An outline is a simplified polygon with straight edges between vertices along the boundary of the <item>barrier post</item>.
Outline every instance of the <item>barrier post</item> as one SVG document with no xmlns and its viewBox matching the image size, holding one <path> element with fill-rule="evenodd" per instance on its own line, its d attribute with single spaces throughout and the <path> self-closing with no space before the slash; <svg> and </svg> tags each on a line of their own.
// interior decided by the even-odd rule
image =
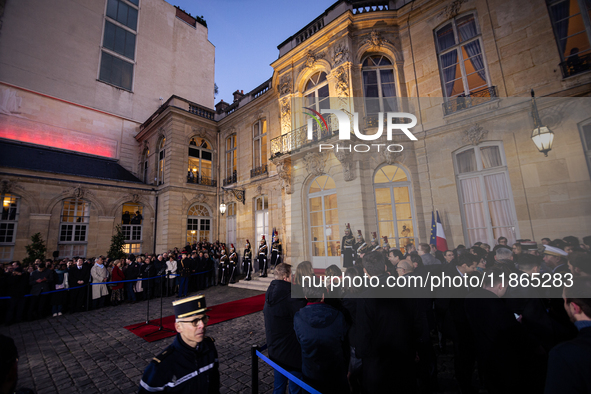
<svg viewBox="0 0 591 394">
<path fill-rule="evenodd" d="M 251 376 L 252 394 L 258 394 L 258 357 L 256 353 L 259 349 L 258 345 L 252 345 L 251 350 Z"/>
</svg>

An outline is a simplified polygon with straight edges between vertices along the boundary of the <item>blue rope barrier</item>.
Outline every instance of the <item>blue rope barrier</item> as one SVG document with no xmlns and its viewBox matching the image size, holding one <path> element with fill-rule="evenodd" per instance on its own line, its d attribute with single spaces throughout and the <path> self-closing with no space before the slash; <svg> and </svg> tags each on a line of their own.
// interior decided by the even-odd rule
<svg viewBox="0 0 591 394">
<path fill-rule="evenodd" d="M 88 285 L 104 285 L 120 283 L 131 282 L 143 281 L 148 280 L 159 278 L 166 278 L 166 275 L 157 276 L 148 278 L 139 278 L 130 280 L 116 281 L 108 282 L 88 283 Z M 81 288 L 87 285 L 83 285 L 74 287 L 55 290 L 40 293 L 39 295 L 43 295 L 72 290 Z M 214 270 L 207 270 L 209 271 L 204 271 L 196 273 L 190 274 L 190 276 L 211 272 Z M 9 300 L 13 298 L 10 296 L 1 296 L 0 300 Z M 31 294 L 27 294 L 23 297 L 31 297 L 36 295 Z M 168 277 L 177 276 L 181 276 L 177 274 L 173 274 Z"/>
<path fill-rule="evenodd" d="M 259 351 L 257 349 L 256 355 L 264 361 L 274 369 L 276 370 L 303 389 L 307 391 L 311 394 L 321 394 L 320 392 L 313 388 L 296 377 L 288 372 L 265 356 Z"/>
</svg>

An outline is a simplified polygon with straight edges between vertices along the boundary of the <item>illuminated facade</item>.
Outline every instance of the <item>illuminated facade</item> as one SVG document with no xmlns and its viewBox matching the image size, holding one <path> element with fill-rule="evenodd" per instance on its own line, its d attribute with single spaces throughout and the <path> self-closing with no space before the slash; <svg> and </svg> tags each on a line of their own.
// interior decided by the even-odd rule
<svg viewBox="0 0 591 394">
<path fill-rule="evenodd" d="M 51 247 L 64 255 L 79 252 L 85 235 L 87 256 L 106 251 L 114 227 L 139 211 L 141 224 L 125 224 L 131 251 L 160 251 L 197 240 L 224 240 L 241 248 L 248 238 L 254 247 L 263 234 L 269 240 L 273 227 L 279 231 L 289 262 L 312 261 L 317 268 L 341 264 L 340 243 L 347 222 L 369 242 L 374 231 L 378 237 L 387 236 L 391 247 L 429 241 L 432 211 L 439 210 L 450 246 L 480 242 L 492 243 L 501 235 L 510 239 L 591 235 L 590 179 L 591 137 L 590 99 L 591 85 L 591 23 L 586 1 L 502 0 L 433 1 L 339 1 L 280 45 L 272 77 L 247 94 L 236 90 L 234 102 L 213 104 L 213 53 L 202 25 L 184 21 L 189 17 L 160 1 L 139 0 L 139 32 L 150 11 L 161 6 L 177 17 L 175 29 L 196 29 L 194 38 L 209 57 L 187 56 L 183 61 L 201 61 L 212 68 L 185 87 L 172 81 L 155 82 L 146 69 L 134 64 L 132 88 L 147 92 L 126 99 L 127 91 L 101 79 L 102 52 L 126 62 L 126 46 L 122 55 L 103 42 L 92 66 L 95 91 L 83 100 L 69 82 L 51 83 L 24 77 L 14 70 L 0 71 L 1 86 L 11 104 L 2 116 L 2 138 L 19 139 L 18 126 L 28 131 L 44 144 L 110 158 L 138 179 L 134 182 L 83 177 L 70 174 L 51 177 L 25 169 L 3 169 L 3 192 L 9 202 L 2 221 L 16 226 L 14 242 L 3 244 L 14 249 L 14 258 L 22 258 L 29 235 L 40 231 Z M 315 141 L 306 140 L 308 116 L 302 112 L 304 107 L 319 111 L 329 108 L 356 112 L 366 134 L 376 133 L 379 112 L 410 112 L 420 121 L 412 131 L 418 142 L 396 135 L 393 140 L 363 141 L 353 138 L 350 143 L 402 144 L 403 152 L 319 151 L 317 142 L 340 145 L 332 117 L 328 129 L 314 126 Z M 533 126 L 530 91 L 533 87 L 538 98 L 541 120 L 555 132 L 554 144 L 547 157 L 539 153 L 530 137 Z M 110 0 L 103 5 L 101 30 L 107 21 L 133 35 L 133 28 L 108 16 Z M 4 14 L 0 55 L 11 49 L 5 42 L 11 30 L 9 6 Z M 142 53 L 143 37 L 138 36 L 135 57 Z M 218 209 L 222 199 L 228 208 L 222 217 Z M 133 9 L 134 1 L 116 0 Z M 160 56 L 159 49 L 150 47 L 149 54 Z"/>
</svg>

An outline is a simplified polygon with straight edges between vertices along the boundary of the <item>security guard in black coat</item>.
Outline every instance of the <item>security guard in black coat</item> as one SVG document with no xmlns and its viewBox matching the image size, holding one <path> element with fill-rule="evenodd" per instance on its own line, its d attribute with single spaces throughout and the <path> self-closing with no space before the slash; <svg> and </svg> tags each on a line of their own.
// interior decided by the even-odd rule
<svg viewBox="0 0 591 394">
<path fill-rule="evenodd" d="M 206 314 L 205 296 L 198 295 L 173 302 L 176 318 L 175 327 L 178 333 L 172 344 L 163 352 L 153 359 L 145 370 L 140 382 L 139 393 L 161 392 L 166 393 L 214 393 L 219 394 L 220 386 L 220 381 L 218 355 L 213 339 L 205 336 L 207 322 L 209 318 Z"/>
</svg>

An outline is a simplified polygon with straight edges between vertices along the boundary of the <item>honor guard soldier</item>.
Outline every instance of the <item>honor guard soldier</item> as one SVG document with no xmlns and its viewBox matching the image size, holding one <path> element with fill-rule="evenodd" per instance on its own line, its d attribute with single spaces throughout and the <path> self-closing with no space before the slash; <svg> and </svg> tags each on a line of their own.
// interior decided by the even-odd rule
<svg viewBox="0 0 591 394">
<path fill-rule="evenodd" d="M 212 338 L 205 336 L 207 323 L 210 317 L 205 314 L 207 310 L 204 295 L 198 295 L 173 302 L 175 317 L 175 327 L 177 334 L 172 344 L 152 360 L 146 369 L 140 382 L 139 393 L 142 394 L 155 392 L 170 393 L 219 393 L 220 387 L 219 362 L 216 347 Z"/>
<path fill-rule="evenodd" d="M 382 249 L 387 253 L 388 253 L 390 249 L 390 245 L 389 245 L 387 236 L 382 236 L 383 240 L 383 242 Z"/>
<path fill-rule="evenodd" d="M 361 265 L 362 267 L 362 261 L 365 254 L 370 253 L 371 248 L 368 244 L 364 242 L 356 251 L 357 256 L 356 261 L 356 265 Z"/>
<path fill-rule="evenodd" d="M 251 246 L 248 239 L 247 241 L 246 239 L 246 244 L 244 253 L 243 262 L 243 269 L 246 273 L 245 281 L 249 281 L 253 278 L 251 276 L 252 268 L 252 253 Z"/>
<path fill-rule="evenodd" d="M 227 277 L 229 266 L 229 259 L 226 253 L 226 251 L 225 247 L 222 247 L 222 255 L 220 259 L 219 276 L 220 280 L 219 284 L 222 285 L 226 285 L 227 283 Z"/>
<path fill-rule="evenodd" d="M 260 277 L 267 277 L 267 256 L 268 248 L 266 243 L 265 236 L 263 235 L 260 242 L 258 253 L 258 258 L 259 268 L 261 271 Z"/>
<path fill-rule="evenodd" d="M 238 257 L 235 249 L 233 244 L 231 244 L 230 254 L 229 259 L 229 283 L 236 283 L 235 279 L 235 273 L 238 262 Z"/>
<path fill-rule="evenodd" d="M 341 253 L 343 257 L 343 267 L 347 268 L 353 266 L 354 262 L 354 257 L 355 253 L 353 247 L 355 243 L 355 239 L 352 235 L 351 230 L 349 223 L 347 223 L 345 230 L 345 235 L 342 239 L 341 246 Z"/>
<path fill-rule="evenodd" d="M 272 247 L 271 264 L 275 270 L 276 265 L 281 263 L 282 247 L 282 245 L 278 238 L 278 234 L 276 230 L 274 228 L 273 230 Z"/>
<path fill-rule="evenodd" d="M 361 260 L 358 255 L 357 251 L 362 245 L 366 245 L 362 234 L 361 230 L 357 230 L 358 234 L 356 238 L 357 242 L 354 244 L 353 248 L 355 253 L 354 258 L 354 264 L 361 264 Z"/>
<path fill-rule="evenodd" d="M 371 242 L 370 251 L 373 252 L 378 250 L 381 248 L 377 239 L 377 234 L 376 232 L 372 232 L 372 238 Z"/>
</svg>

